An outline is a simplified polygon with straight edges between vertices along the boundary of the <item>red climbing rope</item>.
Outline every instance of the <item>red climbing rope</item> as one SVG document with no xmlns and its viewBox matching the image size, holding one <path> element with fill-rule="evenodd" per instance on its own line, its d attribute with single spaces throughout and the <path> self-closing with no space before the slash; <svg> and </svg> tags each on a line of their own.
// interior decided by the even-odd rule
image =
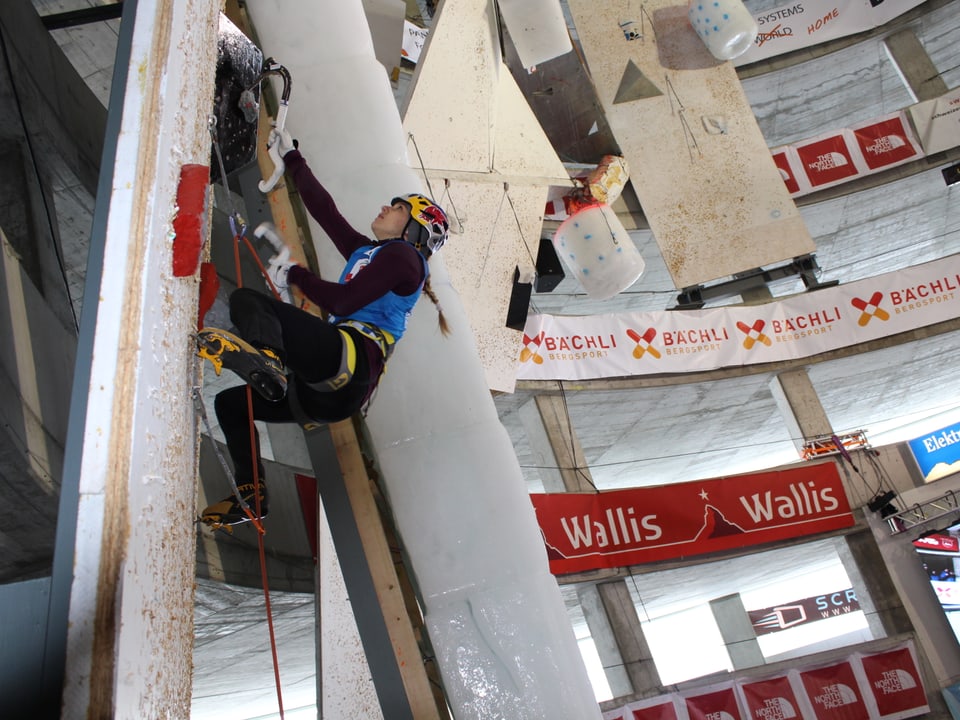
<svg viewBox="0 0 960 720">
<path fill-rule="evenodd" d="M 250 517 L 257 529 L 260 568 L 265 601 L 265 607 L 275 679 L 280 720 L 284 719 L 280 673 L 270 597 L 264 543 L 265 530 L 259 520 L 261 516 L 261 502 L 258 448 L 252 403 L 252 388 L 248 385 L 246 389 L 253 473 L 255 502 L 255 517 Z M 240 259 L 240 239 L 242 238 L 275 297 L 279 299 L 279 295 L 250 241 L 245 235 L 241 226 L 234 238 L 234 255 L 237 284 L 238 288 L 243 287 Z M 252 514 L 246 509 L 248 516 Z"/>
</svg>

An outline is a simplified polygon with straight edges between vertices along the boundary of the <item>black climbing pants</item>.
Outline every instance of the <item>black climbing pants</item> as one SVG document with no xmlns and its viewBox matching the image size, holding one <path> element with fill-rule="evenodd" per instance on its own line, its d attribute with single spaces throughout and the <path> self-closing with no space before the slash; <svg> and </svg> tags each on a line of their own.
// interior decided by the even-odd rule
<svg viewBox="0 0 960 720">
<path fill-rule="evenodd" d="M 340 368 L 343 339 L 339 328 L 318 317 L 252 289 L 239 288 L 230 295 L 230 316 L 238 335 L 255 347 L 274 349 L 284 362 L 288 372 L 288 383 L 296 383 L 295 394 L 303 413 L 315 422 L 326 423 L 346 419 L 359 411 L 378 378 L 371 378 L 366 344 L 372 342 L 352 328 L 345 328 L 354 340 L 357 351 L 357 366 L 352 380 L 339 390 L 326 392 L 309 387 L 309 383 L 318 383 L 335 375 Z M 238 485 L 253 481 L 253 453 L 246 384 L 220 391 L 215 400 L 215 413 L 225 437 Z M 295 423 L 299 418 L 290 405 L 291 392 L 279 402 L 270 402 L 252 390 L 251 395 L 253 419 L 271 423 Z M 253 436 L 259 464 L 259 435 L 254 427 Z M 263 478 L 262 463 L 258 469 Z"/>
</svg>

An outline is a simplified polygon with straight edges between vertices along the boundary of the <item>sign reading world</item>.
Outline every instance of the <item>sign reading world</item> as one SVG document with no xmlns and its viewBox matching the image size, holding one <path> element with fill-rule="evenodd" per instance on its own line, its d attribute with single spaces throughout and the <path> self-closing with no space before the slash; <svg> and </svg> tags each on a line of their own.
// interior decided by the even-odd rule
<svg viewBox="0 0 960 720">
<path fill-rule="evenodd" d="M 926 481 L 936 480 L 960 470 L 960 423 L 934 431 L 934 432 L 909 441 L 909 447 Z"/>
</svg>

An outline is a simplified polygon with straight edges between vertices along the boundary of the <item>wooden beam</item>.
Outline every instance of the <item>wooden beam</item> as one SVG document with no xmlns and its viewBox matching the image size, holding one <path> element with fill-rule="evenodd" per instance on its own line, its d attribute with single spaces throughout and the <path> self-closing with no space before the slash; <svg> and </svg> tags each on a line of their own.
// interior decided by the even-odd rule
<svg viewBox="0 0 960 720">
<path fill-rule="evenodd" d="M 413 716 L 419 720 L 440 720 L 440 716 L 424 666 L 423 660 L 405 603 L 401 586 L 386 537 L 384 526 L 370 487 L 370 481 L 351 420 L 331 424 L 329 428 L 360 535 L 367 561 L 410 705 Z M 324 478 L 316 478 L 321 484 Z"/>
</svg>

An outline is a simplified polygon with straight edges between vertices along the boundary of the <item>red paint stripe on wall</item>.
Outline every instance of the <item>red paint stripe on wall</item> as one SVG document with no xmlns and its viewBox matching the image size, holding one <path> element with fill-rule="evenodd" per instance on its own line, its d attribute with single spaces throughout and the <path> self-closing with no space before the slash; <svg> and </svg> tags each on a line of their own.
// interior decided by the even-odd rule
<svg viewBox="0 0 960 720">
<path fill-rule="evenodd" d="M 207 207 L 209 188 L 209 167 L 197 164 L 184 164 L 181 169 L 176 199 L 177 211 L 173 223 L 174 236 L 173 245 L 173 272 L 176 277 L 192 276 L 198 269 L 201 251 L 206 234 Z"/>
</svg>

